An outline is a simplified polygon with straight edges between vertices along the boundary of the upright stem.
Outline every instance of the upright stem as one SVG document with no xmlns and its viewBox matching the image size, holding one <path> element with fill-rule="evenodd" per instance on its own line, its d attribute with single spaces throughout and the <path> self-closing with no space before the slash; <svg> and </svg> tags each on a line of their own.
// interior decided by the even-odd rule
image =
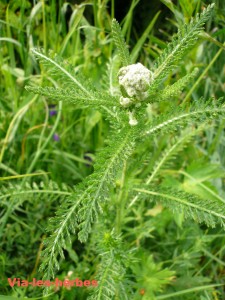
<svg viewBox="0 0 225 300">
<path fill-rule="evenodd" d="M 202 73 L 198 78 L 192 87 L 189 91 L 182 103 L 182 105 L 188 100 L 192 93 L 196 88 L 205 75 L 215 62 L 224 49 L 225 48 L 220 48 L 211 61 Z M 223 45 L 225 46 L 225 42 Z"/>
<path fill-rule="evenodd" d="M 43 152 L 43 151 L 46 147 L 50 141 L 50 140 L 55 132 L 58 125 L 60 121 L 61 117 L 62 105 L 62 101 L 59 102 L 59 107 L 56 121 L 49 135 L 46 140 L 43 144 L 37 151 L 33 160 L 27 172 L 28 174 L 31 173 L 36 163 L 40 156 Z"/>
<path fill-rule="evenodd" d="M 124 213 L 125 206 L 126 202 L 126 198 L 124 194 L 125 176 L 127 165 L 126 161 L 124 164 L 124 166 L 122 171 L 121 184 L 121 185 L 118 197 L 116 202 L 117 204 L 116 224 L 116 228 L 117 234 L 120 234 L 121 230 L 122 220 Z"/>
<path fill-rule="evenodd" d="M 46 24 L 45 9 L 45 0 L 42 0 L 42 11 L 43 27 L 43 44 L 45 52 L 46 54 L 47 48 L 47 43 L 46 28 Z"/>
</svg>

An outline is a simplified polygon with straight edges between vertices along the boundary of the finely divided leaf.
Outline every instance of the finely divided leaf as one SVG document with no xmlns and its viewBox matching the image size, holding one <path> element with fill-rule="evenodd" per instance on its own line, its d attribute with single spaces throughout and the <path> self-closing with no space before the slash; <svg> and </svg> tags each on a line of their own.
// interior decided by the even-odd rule
<svg viewBox="0 0 225 300">
<path fill-rule="evenodd" d="M 172 41 L 162 53 L 156 61 L 155 66 L 156 69 L 154 73 L 155 80 L 158 85 L 162 79 L 173 69 L 182 58 L 193 46 L 196 42 L 198 38 L 199 34 L 203 29 L 204 24 L 209 18 L 212 12 L 214 4 L 210 4 L 199 16 L 199 14 L 194 18 L 193 18 L 189 24 L 184 24 L 180 29 L 177 34 Z"/>
<path fill-rule="evenodd" d="M 69 102 L 75 104 L 86 105 L 92 107 L 97 108 L 102 105 L 109 106 L 113 107 L 118 106 L 120 107 L 119 102 L 117 98 L 107 94 L 95 92 L 93 91 L 91 96 L 84 95 L 82 92 L 73 88 L 66 89 L 49 87 L 41 87 L 25 86 L 26 90 L 34 93 L 42 95 L 54 100 L 63 101 Z"/>
<path fill-rule="evenodd" d="M 140 188 L 134 189 L 138 192 L 149 196 L 148 199 L 159 202 L 166 206 L 176 213 L 183 213 L 185 217 L 191 218 L 200 223 L 204 223 L 208 226 L 214 227 L 219 224 L 225 228 L 225 204 L 220 201 L 214 201 L 207 199 L 201 199 L 193 195 L 186 193 L 169 189 L 158 189 L 156 190 L 152 189 L 150 191 L 149 187 L 146 188 Z"/>
<path fill-rule="evenodd" d="M 131 64 L 131 62 L 129 52 L 123 36 L 118 22 L 114 19 L 112 21 L 112 32 L 113 40 L 118 50 L 119 55 L 123 66 L 127 66 L 127 65 Z"/>
<path fill-rule="evenodd" d="M 144 130 L 143 136 L 147 136 L 157 134 L 160 132 L 173 132 L 189 124 L 200 124 L 204 121 L 208 120 L 217 120 L 218 116 L 225 116 L 225 107 L 222 103 L 222 99 L 218 99 L 216 103 L 211 104 L 212 100 L 211 98 L 210 101 L 206 102 L 200 101 L 197 103 L 192 105 L 191 109 L 187 112 L 184 108 L 178 107 L 171 107 L 170 113 L 160 116 L 156 117 L 151 124 L 148 129 Z"/>
</svg>

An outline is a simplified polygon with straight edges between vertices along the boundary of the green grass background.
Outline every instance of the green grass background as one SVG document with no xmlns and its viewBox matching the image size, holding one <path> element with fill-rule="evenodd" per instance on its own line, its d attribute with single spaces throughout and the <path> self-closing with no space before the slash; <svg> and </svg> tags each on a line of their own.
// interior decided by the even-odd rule
<svg viewBox="0 0 225 300">
<path fill-rule="evenodd" d="M 154 60 L 184 21 L 190 21 L 191 17 L 212 1 L 186 0 L 172 2 L 167 0 L 157 1 L 132 0 L 123 2 L 102 0 L 71 2 L 51 0 L 30 1 L 22 0 L 0 1 L 0 188 L 0 295 L 0 299 L 9 299 L 29 297 L 33 299 L 42 299 L 42 290 L 37 288 L 10 288 L 6 278 L 16 277 L 30 280 L 32 277 L 41 278 L 42 274 L 38 270 L 46 225 L 59 204 L 57 190 L 61 190 L 64 182 L 67 186 L 65 193 L 93 171 L 92 165 L 97 151 L 103 146 L 108 133 L 109 126 L 98 111 L 91 109 L 82 109 L 76 105 L 62 104 L 28 93 L 24 88 L 25 84 L 47 85 L 52 84 L 56 86 L 60 83 L 40 67 L 30 51 L 32 47 L 42 46 L 46 52 L 51 49 L 69 61 L 77 70 L 81 70 L 95 82 L 96 86 L 100 85 L 106 66 L 114 50 L 110 34 L 112 18 L 116 17 L 120 21 L 125 39 L 134 58 L 150 68 Z M 142 245 L 144 250 L 139 252 L 140 263 L 134 267 L 134 272 L 140 280 L 134 288 L 136 299 L 143 299 L 140 290 L 144 289 L 148 296 L 148 289 L 155 291 L 158 299 L 172 299 L 171 293 L 177 293 L 176 299 L 224 299 L 225 295 L 223 286 L 225 271 L 225 234 L 221 228 L 209 229 L 189 221 L 183 223 L 182 217 L 175 216 L 166 210 L 155 214 L 148 218 L 143 214 L 144 207 L 140 206 L 134 213 L 135 231 L 127 230 L 127 235 L 131 237 L 137 246 Z M 186 102 L 196 101 L 201 97 L 220 97 L 224 95 L 225 57 L 224 53 L 225 19 L 225 1 L 217 1 L 214 17 L 206 24 L 206 31 L 195 48 L 185 57 L 180 66 L 166 79 L 169 85 L 197 66 L 200 70 L 199 76 L 192 86 L 188 86 L 179 99 Z M 189 145 L 180 155 L 180 159 L 176 163 L 178 169 L 184 162 L 186 170 L 202 183 L 220 195 L 225 197 L 224 186 L 225 146 L 224 127 L 225 123 L 223 119 L 217 126 L 208 130 L 193 145 Z M 68 250 L 57 277 L 63 279 L 71 269 L 82 278 L 88 278 L 96 272 L 94 262 L 95 256 L 90 247 L 74 240 L 74 246 Z M 56 191 L 47 202 L 41 195 L 30 199 L 24 198 L 14 201 L 1 196 L 23 184 L 38 184 L 43 181 L 48 189 Z M 49 299 L 87 299 L 87 291 L 61 289 L 50 296 Z M 165 175 L 168 184 L 178 185 L 182 184 L 187 190 L 194 189 L 201 195 L 205 190 L 185 179 L 175 180 L 169 173 Z M 166 136 L 158 140 L 157 147 L 152 150 L 155 160 L 168 141 Z M 175 271 L 177 277 L 172 279 L 172 286 L 163 281 L 168 277 L 166 268 Z M 219 287 L 200 288 L 213 284 Z M 148 166 L 142 172 L 147 174 Z M 55 114 L 51 115 L 51 110 L 55 110 Z M 143 228 L 147 229 L 144 237 Z"/>
</svg>

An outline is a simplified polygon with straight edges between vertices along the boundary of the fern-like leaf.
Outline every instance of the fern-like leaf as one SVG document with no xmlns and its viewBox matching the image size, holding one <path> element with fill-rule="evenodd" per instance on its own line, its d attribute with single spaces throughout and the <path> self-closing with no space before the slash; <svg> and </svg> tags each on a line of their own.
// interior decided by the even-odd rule
<svg viewBox="0 0 225 300">
<path fill-rule="evenodd" d="M 216 119 L 220 116 L 225 116 L 225 107 L 222 102 L 222 99 L 217 100 L 217 103 L 211 104 L 212 100 L 211 98 L 208 102 L 199 101 L 199 102 L 191 106 L 190 111 L 185 111 L 185 109 L 181 107 L 171 107 L 170 112 L 161 116 L 156 117 L 152 122 L 150 126 L 146 125 L 150 129 L 146 129 L 143 133 L 143 136 L 154 135 L 160 132 L 172 132 L 177 130 L 183 127 L 188 124 L 198 124 L 208 120 Z"/>
<path fill-rule="evenodd" d="M 131 251 L 123 248 L 125 248 L 122 243 L 121 237 L 116 236 L 113 231 L 112 233 L 107 232 L 100 235 L 101 239 L 99 242 L 98 250 L 100 258 L 101 258 L 100 265 L 98 269 L 97 279 L 98 281 L 98 287 L 95 287 L 92 291 L 92 295 L 87 300 L 103 300 L 107 299 L 110 300 L 115 298 L 119 300 L 126 300 L 130 299 L 128 294 L 129 288 L 126 277 L 126 266 L 130 260 Z"/>
<path fill-rule="evenodd" d="M 214 227 L 219 223 L 225 229 L 225 204 L 220 201 L 214 201 L 206 199 L 201 199 L 197 197 L 190 194 L 179 191 L 175 191 L 170 189 L 157 189 L 157 191 L 153 189 L 149 189 L 149 187 L 145 188 L 136 188 L 135 190 L 140 193 L 143 193 L 145 196 L 148 195 L 148 200 L 160 202 L 166 206 L 170 209 L 175 213 L 183 213 L 186 218 L 191 218 L 200 223 L 205 223 L 207 226 Z"/>
<path fill-rule="evenodd" d="M 69 102 L 75 104 L 85 105 L 97 108 L 102 105 L 109 106 L 119 106 L 119 102 L 117 98 L 103 93 L 93 92 L 92 90 L 92 95 L 88 97 L 74 88 L 66 89 L 47 87 L 39 87 L 25 86 L 26 90 L 33 93 L 42 95 L 54 100 L 63 101 Z"/>
<path fill-rule="evenodd" d="M 83 199 L 87 195 L 84 193 L 74 201 L 74 198 L 70 196 L 59 207 L 55 217 L 49 220 L 49 225 L 46 231 L 52 234 L 48 238 L 44 240 L 45 249 L 42 253 L 42 258 L 43 256 L 42 263 L 40 269 L 45 271 L 44 276 L 45 279 L 54 278 L 55 274 L 55 271 L 59 269 L 59 261 L 58 263 L 59 256 L 64 259 L 63 248 L 66 248 L 66 243 L 71 241 L 70 237 L 71 233 L 75 234 L 76 229 L 78 225 L 76 213 Z M 77 187 L 77 189 L 81 190 L 83 185 Z M 57 230 L 54 229 L 57 228 Z"/>
<path fill-rule="evenodd" d="M 147 180 L 146 181 L 147 185 L 151 183 L 156 177 L 159 172 L 166 163 L 177 156 L 178 153 L 183 150 L 186 145 L 193 139 L 193 137 L 200 133 L 200 131 L 201 131 L 207 127 L 205 125 L 201 125 L 199 129 L 193 129 L 187 132 L 182 132 L 182 134 L 178 137 L 180 138 L 176 138 L 176 142 L 171 145 L 165 149 L 160 158 L 155 164 L 155 165 L 151 174 Z"/>
<path fill-rule="evenodd" d="M 172 100 L 176 97 L 177 98 L 184 88 L 188 86 L 188 85 L 196 76 L 198 72 L 198 69 L 196 68 L 189 74 L 188 74 L 177 81 L 172 85 L 168 85 L 166 88 L 161 91 L 153 92 L 152 94 L 151 89 L 149 95 L 150 102 L 160 102 L 168 100 Z"/>
<path fill-rule="evenodd" d="M 123 36 L 119 23 L 114 19 L 112 21 L 112 32 L 113 40 L 118 50 L 118 53 L 120 57 L 121 61 L 121 62 L 123 65 L 124 66 L 131 64 L 131 61 L 128 49 Z"/>
<path fill-rule="evenodd" d="M 111 59 L 110 57 L 108 64 L 107 62 L 107 68 L 104 73 L 102 77 L 102 88 L 105 90 L 109 91 L 109 94 L 112 96 L 120 96 L 120 89 L 119 89 L 117 76 L 121 63 L 120 64 L 120 59 L 118 55 L 114 55 Z"/>
<path fill-rule="evenodd" d="M 55 54 L 53 52 L 49 51 L 49 55 L 45 55 L 42 49 L 38 49 L 34 48 L 32 52 L 36 58 L 38 60 L 44 65 L 48 68 L 48 73 L 54 75 L 54 76 L 58 75 L 61 80 L 62 85 L 63 84 L 67 84 L 68 81 L 75 88 L 79 90 L 83 93 L 83 95 L 91 97 L 91 92 L 85 87 L 85 83 L 84 80 L 80 81 L 75 77 L 75 72 L 70 65 Z M 79 77 L 78 74 L 77 77 Z"/>
<path fill-rule="evenodd" d="M 72 189 L 63 184 L 60 186 L 56 183 L 50 180 L 47 184 L 42 182 L 38 184 L 34 182 L 30 185 L 27 181 L 26 184 L 22 186 L 22 185 L 10 183 L 1 187 L 0 196 L 1 207 L 0 220 L 0 231 L 1 233 L 8 219 L 13 212 L 19 209 L 22 204 L 26 201 L 34 202 L 34 199 L 38 199 L 43 203 L 60 200 L 63 201 L 70 195 L 72 194 Z"/>
<path fill-rule="evenodd" d="M 91 225 L 95 219 L 97 220 L 99 212 L 101 212 L 101 203 L 108 198 L 108 194 L 110 187 L 115 184 L 113 181 L 118 170 L 122 169 L 123 163 L 131 154 L 134 148 L 135 142 L 135 137 L 137 133 L 138 128 L 125 128 L 110 141 L 110 145 L 99 154 L 95 166 L 95 173 L 91 175 L 88 181 L 89 195 L 82 204 L 82 208 L 79 210 L 80 230 L 78 236 L 81 242 L 85 242 L 87 239 L 91 229 Z"/>
<path fill-rule="evenodd" d="M 120 134 L 116 133 L 111 139 L 108 146 L 98 153 L 94 168 L 95 172 L 84 180 L 81 184 L 76 187 L 76 191 L 68 198 L 66 202 L 62 204 L 56 213 L 56 216 L 51 221 L 48 231 L 53 234 L 45 240 L 46 249 L 43 251 L 44 259 L 40 270 L 46 270 L 45 274 L 46 278 L 54 277 L 55 269 L 59 269 L 58 256 L 64 257 L 63 252 L 67 241 L 70 241 L 70 235 L 75 233 L 79 227 L 80 231 L 78 235 L 80 242 L 85 242 L 87 239 L 91 230 L 92 223 L 97 220 L 99 215 L 102 211 L 102 205 L 108 198 L 108 193 L 111 186 L 114 185 L 114 180 L 117 173 L 122 167 L 123 163 L 131 154 L 133 150 L 135 137 L 138 129 L 128 127 L 121 130 Z M 58 228 L 57 232 L 54 228 Z"/>
<path fill-rule="evenodd" d="M 157 83 L 159 83 L 163 77 L 164 77 L 172 70 L 187 52 L 187 51 L 191 49 L 196 42 L 200 33 L 203 29 L 204 24 L 209 18 L 211 14 L 214 4 L 210 4 L 201 14 L 199 14 L 188 24 L 184 24 L 179 30 L 177 34 L 173 39 L 171 43 L 169 43 L 167 47 L 158 58 L 155 63 L 155 73 L 154 71 L 155 82 L 157 79 Z"/>
</svg>

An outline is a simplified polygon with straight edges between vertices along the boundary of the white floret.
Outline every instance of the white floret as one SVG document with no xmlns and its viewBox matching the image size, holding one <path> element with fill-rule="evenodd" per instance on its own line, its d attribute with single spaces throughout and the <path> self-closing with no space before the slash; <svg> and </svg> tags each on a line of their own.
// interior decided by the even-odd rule
<svg viewBox="0 0 225 300">
<path fill-rule="evenodd" d="M 138 64 L 134 64 L 124 67 L 123 67 L 119 70 L 118 77 L 120 86 L 124 89 L 128 97 L 134 98 L 137 100 L 141 101 L 147 98 L 148 96 L 148 90 L 149 86 L 153 79 L 153 73 L 145 67 L 140 63 L 136 63 Z"/>
<path fill-rule="evenodd" d="M 131 105 L 132 101 L 130 98 L 124 97 L 120 97 L 120 103 L 123 107 L 127 107 Z"/>
<path fill-rule="evenodd" d="M 131 126 L 135 126 L 139 123 L 138 122 L 134 116 L 132 112 L 127 113 L 129 114 L 129 123 Z"/>
</svg>

